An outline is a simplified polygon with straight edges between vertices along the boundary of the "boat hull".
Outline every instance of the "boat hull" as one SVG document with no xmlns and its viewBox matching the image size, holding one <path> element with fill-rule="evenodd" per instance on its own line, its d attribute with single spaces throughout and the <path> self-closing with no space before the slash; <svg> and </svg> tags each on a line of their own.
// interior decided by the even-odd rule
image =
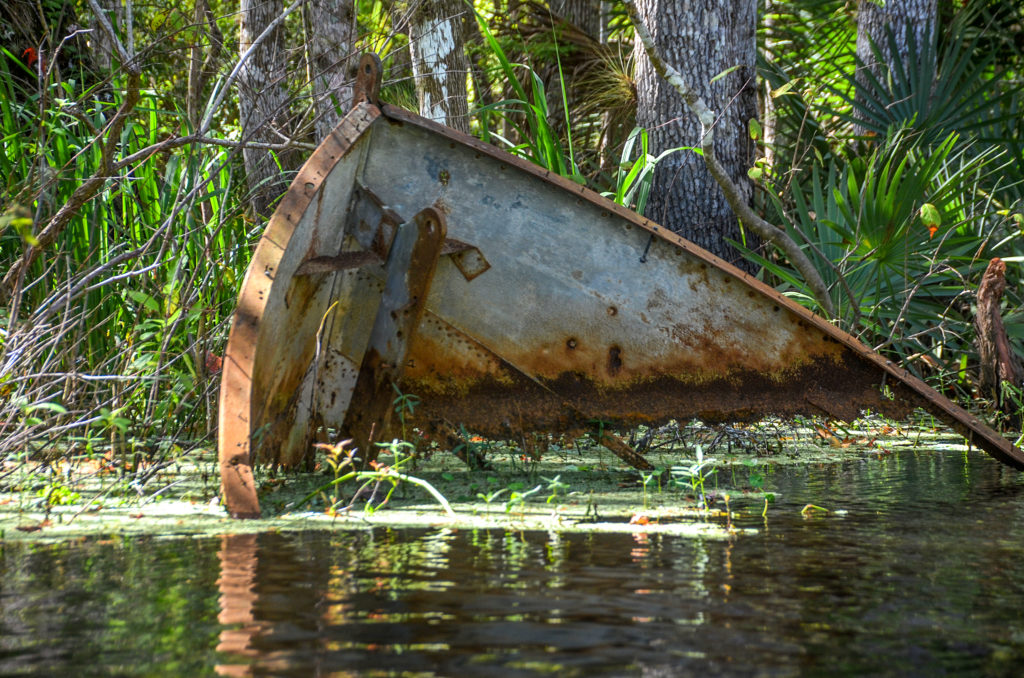
<svg viewBox="0 0 1024 678">
<path fill-rule="evenodd" d="M 269 223 L 245 279 L 224 362 L 219 441 L 225 500 L 234 516 L 254 516 L 260 513 L 251 471 L 254 462 L 293 467 L 308 458 L 314 441 L 346 434 L 346 418 L 368 405 L 352 400 L 388 274 L 386 253 L 398 226 L 429 207 L 446 222 L 448 241 L 432 275 L 414 336 L 404 337 L 398 391 L 416 396 L 415 423 L 422 428 L 464 429 L 490 437 L 516 439 L 530 432 L 575 434 L 596 426 L 623 427 L 697 417 L 710 421 L 754 420 L 769 415 L 819 414 L 849 421 L 866 409 L 899 418 L 922 406 L 1004 463 L 1024 469 L 1022 451 L 913 376 L 764 284 L 682 238 L 576 184 L 473 139 L 402 110 L 364 102 L 357 105 L 303 167 Z"/>
</svg>

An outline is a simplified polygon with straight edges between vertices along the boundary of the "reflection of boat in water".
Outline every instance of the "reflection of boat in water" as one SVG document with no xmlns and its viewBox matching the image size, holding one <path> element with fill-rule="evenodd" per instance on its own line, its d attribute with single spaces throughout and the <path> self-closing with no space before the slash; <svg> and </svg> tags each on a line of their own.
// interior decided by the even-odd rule
<svg viewBox="0 0 1024 678">
<path fill-rule="evenodd" d="M 365 56 L 359 68 L 364 97 L 304 165 L 271 219 L 255 253 L 241 293 L 224 362 L 219 443 L 225 501 L 233 516 L 260 514 L 250 466 L 255 462 L 295 466 L 309 455 L 312 441 L 328 431 L 355 439 L 363 451 L 385 435 L 397 388 L 418 398 L 416 425 L 442 433 L 459 427 L 493 438 L 517 438 L 526 432 L 579 433 L 595 426 L 629 426 L 696 417 L 711 421 L 755 419 L 765 415 L 821 414 L 848 421 L 866 409 L 899 418 L 922 406 L 1002 462 L 1024 469 L 1024 453 L 916 378 L 782 295 L 687 241 L 573 183 L 476 140 L 375 100 L 379 79 L 375 58 Z"/>
<path fill-rule="evenodd" d="M 257 565 L 258 533 L 221 536 L 221 549 L 218 553 L 220 564 L 220 576 L 217 583 L 220 594 L 218 620 L 223 627 L 220 633 L 217 652 L 223 654 L 226 661 L 233 661 L 254 656 L 253 640 L 261 631 L 262 625 L 257 623 L 255 617 Z M 253 675 L 248 663 L 219 663 L 216 668 L 217 675 L 232 676 L 242 676 Z"/>
</svg>

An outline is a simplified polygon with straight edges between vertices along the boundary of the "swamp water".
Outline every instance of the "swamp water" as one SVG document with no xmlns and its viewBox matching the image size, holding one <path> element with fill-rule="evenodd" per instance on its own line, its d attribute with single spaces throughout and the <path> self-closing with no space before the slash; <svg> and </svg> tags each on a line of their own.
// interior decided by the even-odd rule
<svg viewBox="0 0 1024 678">
<path fill-rule="evenodd" d="M 766 484 L 778 496 L 764 520 L 755 509 L 737 519 L 736 528 L 756 528 L 725 539 L 673 535 L 434 528 L 274 532 L 183 538 L 129 537 L 3 543 L 0 571 L 0 673 L 57 676 L 114 675 L 318 675 L 567 676 L 784 675 L 1024 676 L 1024 477 L 982 455 L 903 451 L 877 459 L 778 468 Z M 833 509 L 830 514 L 800 512 L 809 503 Z"/>
</svg>

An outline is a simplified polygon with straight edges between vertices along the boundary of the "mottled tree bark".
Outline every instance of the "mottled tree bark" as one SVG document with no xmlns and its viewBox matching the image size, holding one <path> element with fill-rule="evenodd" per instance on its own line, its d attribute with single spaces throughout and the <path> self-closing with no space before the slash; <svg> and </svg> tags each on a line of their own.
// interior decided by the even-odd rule
<svg viewBox="0 0 1024 678">
<path fill-rule="evenodd" d="M 766 78 L 763 83 L 762 114 L 762 124 L 765 161 L 769 168 L 774 167 L 776 160 L 775 146 L 777 138 L 777 108 L 771 95 L 772 89 L 771 85 Z M 771 60 L 776 43 L 775 39 L 776 15 L 775 11 L 776 0 L 764 0 L 764 13 L 763 24 L 765 31 L 765 46 L 764 50 L 766 58 Z"/>
<path fill-rule="evenodd" d="M 755 147 L 748 133 L 748 120 L 758 117 L 755 74 L 757 0 L 738 0 L 726 4 L 716 0 L 637 0 L 636 5 L 666 61 L 679 65 L 694 89 L 719 116 L 715 124 L 715 148 L 718 158 L 741 191 L 744 199 L 749 205 L 754 190 L 746 173 L 754 161 Z M 754 269 L 724 240 L 741 238 L 738 219 L 699 156 L 691 151 L 680 151 L 659 162 L 645 215 L 748 272 Z M 700 147 L 700 122 L 687 111 L 679 94 L 657 75 L 641 45 L 636 46 L 638 105 L 637 124 L 649 130 L 652 155 L 677 146 Z M 712 83 L 712 79 L 733 66 L 738 68 Z"/>
<path fill-rule="evenodd" d="M 307 39 L 306 44 L 314 97 L 315 120 L 314 125 L 315 140 L 319 142 L 335 127 L 351 106 L 354 78 L 351 68 L 353 63 L 353 48 L 357 31 L 354 2 L 350 0 L 308 0 L 304 12 Z"/>
<path fill-rule="evenodd" d="M 550 5 L 552 12 L 568 21 L 576 27 L 581 29 L 596 40 L 600 40 L 602 35 L 602 0 L 551 0 Z"/>
<path fill-rule="evenodd" d="M 282 143 L 289 138 L 287 126 L 289 94 L 285 85 L 286 67 L 283 25 L 278 25 L 245 60 L 238 79 L 239 113 L 243 139 L 248 142 Z M 288 187 L 281 170 L 290 168 L 293 154 L 279 153 L 277 162 L 270 150 L 245 147 L 243 153 L 246 178 L 252 197 L 252 206 L 256 214 L 268 216 L 272 203 Z M 244 54 L 269 25 L 284 12 L 283 0 L 240 0 L 239 54 Z"/>
<path fill-rule="evenodd" d="M 432 0 L 422 3 L 412 18 L 409 33 L 412 64 L 418 97 L 420 115 L 464 132 L 469 132 L 468 102 L 466 82 L 469 66 L 465 50 L 464 20 L 470 8 L 460 0 Z"/>
<path fill-rule="evenodd" d="M 886 31 L 887 27 L 891 29 L 900 55 L 905 57 L 908 53 L 907 28 L 909 27 L 916 43 L 921 46 L 931 40 L 937 16 L 937 0 L 889 0 L 881 6 L 869 0 L 861 0 L 858 14 L 857 55 L 866 64 L 875 68 L 890 64 L 893 56 L 890 52 Z M 870 47 L 871 40 L 875 43 L 883 57 L 884 63 L 876 65 L 876 59 Z"/>
<path fill-rule="evenodd" d="M 90 22 L 91 33 L 89 40 L 93 61 L 101 73 L 106 74 L 111 71 L 115 52 L 112 40 L 105 31 L 100 28 L 97 18 L 93 15 Z M 105 12 L 110 23 L 116 30 L 122 25 L 123 17 L 123 8 L 121 2 L 114 0 L 98 0 L 99 7 Z"/>
</svg>

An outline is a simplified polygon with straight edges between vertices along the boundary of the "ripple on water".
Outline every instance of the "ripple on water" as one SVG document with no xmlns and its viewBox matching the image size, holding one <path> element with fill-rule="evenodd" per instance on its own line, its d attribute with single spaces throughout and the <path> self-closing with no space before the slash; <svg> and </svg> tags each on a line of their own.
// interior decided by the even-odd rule
<svg viewBox="0 0 1024 678">
<path fill-rule="evenodd" d="M 56 545 L 8 544 L 3 547 L 0 598 L 0 673 L 104 675 L 130 667 L 133 673 L 175 675 L 306 675 L 337 673 L 369 675 L 782 675 L 1016 675 L 1024 660 L 1024 488 L 1020 477 L 982 456 L 901 452 L 881 459 L 829 466 L 785 468 L 771 473 L 767 482 L 779 501 L 749 521 L 761 531 L 725 541 L 652 534 L 585 534 L 444 529 L 239 535 L 197 540 L 90 540 Z M 808 503 L 843 512 L 805 517 L 800 510 Z"/>
</svg>

